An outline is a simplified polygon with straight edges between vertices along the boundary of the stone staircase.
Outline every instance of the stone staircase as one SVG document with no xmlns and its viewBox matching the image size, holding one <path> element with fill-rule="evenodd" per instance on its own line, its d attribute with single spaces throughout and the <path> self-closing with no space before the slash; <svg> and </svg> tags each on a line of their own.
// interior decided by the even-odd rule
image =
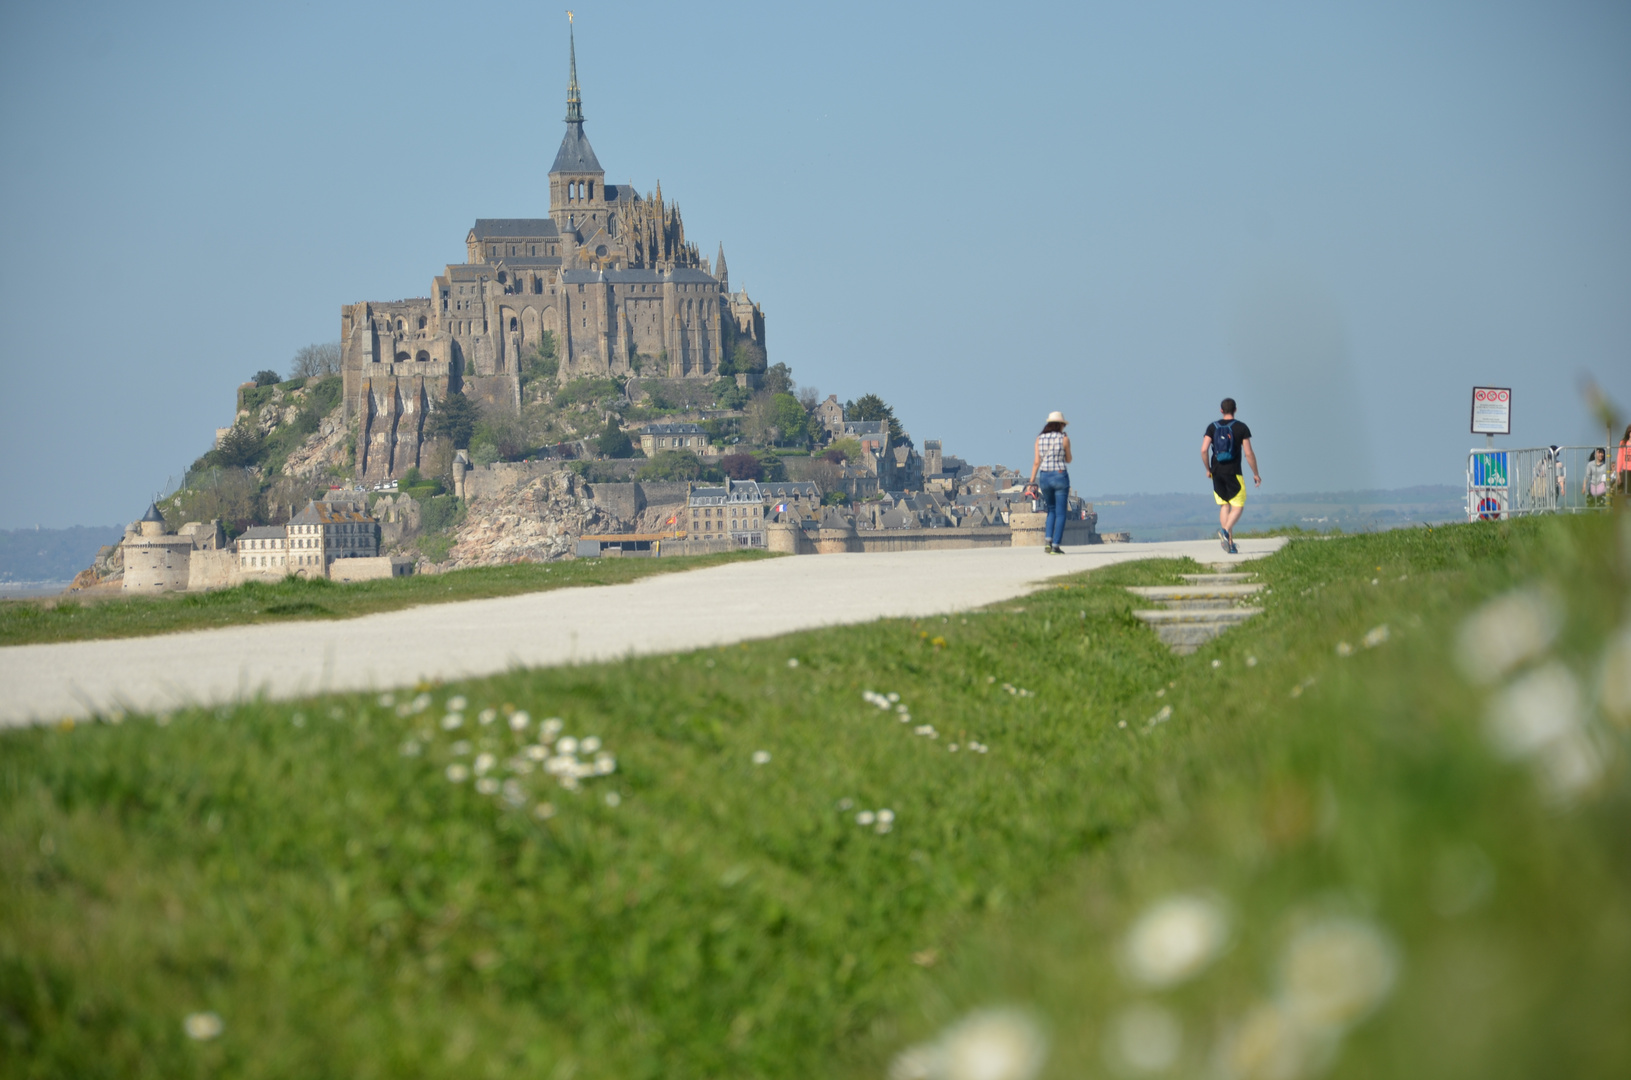
<svg viewBox="0 0 1631 1080">
<path fill-rule="evenodd" d="M 1259 607 L 1247 606 L 1247 601 L 1265 587 L 1254 581 L 1255 573 L 1221 572 L 1179 575 L 1187 584 L 1180 586 L 1154 586 L 1128 587 L 1130 593 L 1162 605 L 1161 609 L 1135 610 L 1133 616 L 1152 627 L 1160 639 L 1177 655 L 1193 653 L 1198 647 L 1263 610 Z"/>
</svg>

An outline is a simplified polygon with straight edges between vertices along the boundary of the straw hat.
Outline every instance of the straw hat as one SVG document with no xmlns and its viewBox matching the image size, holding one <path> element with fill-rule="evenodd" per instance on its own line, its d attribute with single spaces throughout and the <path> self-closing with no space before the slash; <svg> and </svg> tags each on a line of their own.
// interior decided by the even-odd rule
<svg viewBox="0 0 1631 1080">
<path fill-rule="evenodd" d="M 1048 415 L 1047 420 L 1048 423 L 1058 422 L 1059 423 L 1068 423 L 1061 411 L 1055 410 Z"/>
</svg>

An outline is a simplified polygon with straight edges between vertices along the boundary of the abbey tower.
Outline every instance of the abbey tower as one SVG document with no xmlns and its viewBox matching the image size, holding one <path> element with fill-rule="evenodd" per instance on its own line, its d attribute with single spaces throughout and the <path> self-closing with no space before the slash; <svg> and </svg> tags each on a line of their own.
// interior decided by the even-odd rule
<svg viewBox="0 0 1631 1080">
<path fill-rule="evenodd" d="M 660 188 L 642 197 L 628 185 L 610 185 L 587 137 L 575 61 L 575 40 L 570 38 L 566 130 L 549 174 L 549 218 L 478 219 L 465 237 L 465 263 L 447 265 L 426 298 L 344 305 L 341 314 L 345 417 L 358 419 L 357 467 L 360 478 L 371 481 L 394 477 L 421 463 L 426 417 L 448 392 L 461 392 L 491 408 L 519 409 L 521 366 L 548 333 L 553 336 L 563 378 L 640 374 L 650 377 L 715 378 L 730 342 L 741 337 L 763 346 L 763 313 L 745 292 L 730 293 L 722 244 L 712 268 L 686 236 L 678 205 L 664 203 Z"/>
</svg>

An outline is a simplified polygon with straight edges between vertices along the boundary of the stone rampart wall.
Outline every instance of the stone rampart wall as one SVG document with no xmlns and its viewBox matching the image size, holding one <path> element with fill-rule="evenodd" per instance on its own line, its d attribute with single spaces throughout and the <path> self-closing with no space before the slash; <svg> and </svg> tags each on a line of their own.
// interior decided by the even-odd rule
<svg viewBox="0 0 1631 1080">
<path fill-rule="evenodd" d="M 186 587 L 188 591 L 200 591 L 226 588 L 240 583 L 242 579 L 240 572 L 238 554 L 229 548 L 217 550 L 196 550 L 192 552 L 189 561 Z"/>
</svg>

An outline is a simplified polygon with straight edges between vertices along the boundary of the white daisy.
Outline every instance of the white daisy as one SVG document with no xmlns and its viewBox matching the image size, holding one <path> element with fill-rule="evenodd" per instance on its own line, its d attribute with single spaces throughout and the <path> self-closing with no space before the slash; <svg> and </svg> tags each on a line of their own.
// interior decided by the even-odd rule
<svg viewBox="0 0 1631 1080">
<path fill-rule="evenodd" d="M 1463 622 L 1458 635 L 1458 660 L 1462 671 L 1469 681 L 1486 684 L 1496 681 L 1511 669 L 1543 652 L 1562 629 L 1563 613 L 1555 595 L 1543 587 L 1527 587 L 1509 593 L 1486 604 Z"/>
<path fill-rule="evenodd" d="M 467 701 L 465 697 L 460 694 L 449 699 L 446 706 L 449 711 L 463 712 L 467 706 Z"/>
<path fill-rule="evenodd" d="M 578 749 L 578 740 L 572 736 L 567 736 L 560 739 L 556 742 L 555 748 L 558 754 L 565 755 L 571 755 L 576 753 Z"/>
<path fill-rule="evenodd" d="M 1179 895 L 1161 901 L 1146 911 L 1130 929 L 1123 943 L 1121 954 L 1124 970 L 1134 982 L 1155 988 L 1163 988 L 1181 983 L 1207 966 L 1223 949 L 1228 937 L 1228 916 L 1219 903 L 1206 897 Z"/>
<path fill-rule="evenodd" d="M 224 1028 L 223 1022 L 219 1015 L 213 1012 L 199 1012 L 188 1014 L 184 1019 L 183 1026 L 186 1034 L 194 1040 L 203 1041 L 213 1040 L 221 1034 Z"/>
<path fill-rule="evenodd" d="M 450 745 L 450 751 L 457 756 L 461 756 L 469 754 L 472 748 L 472 744 L 467 740 L 459 740 Z"/>
<path fill-rule="evenodd" d="M 400 747 L 400 752 L 402 756 L 411 757 L 420 755 L 421 749 L 421 745 L 417 740 L 409 739 L 402 743 Z"/>
<path fill-rule="evenodd" d="M 526 729 L 530 721 L 530 716 L 526 711 L 518 710 L 510 714 L 509 721 L 509 725 L 512 730 L 518 732 Z"/>
<path fill-rule="evenodd" d="M 855 815 L 855 822 L 862 827 L 871 825 L 876 821 L 876 815 L 871 810 L 862 810 Z"/>
<path fill-rule="evenodd" d="M 761 766 L 770 762 L 772 756 L 768 751 L 758 750 L 752 754 L 752 761 L 754 765 Z"/>
<path fill-rule="evenodd" d="M 497 793 L 501 787 L 498 780 L 492 777 L 482 777 L 476 781 L 475 786 L 476 790 L 482 794 L 491 795 Z"/>
<path fill-rule="evenodd" d="M 1279 969 L 1279 1000 L 1299 1024 L 1307 1029 L 1340 1031 L 1362 1020 L 1390 994 L 1397 975 L 1398 961 L 1392 941 L 1374 926 L 1358 919 L 1339 918 L 1320 922 L 1299 932 L 1288 944 Z"/>
<path fill-rule="evenodd" d="M 581 741 L 578 749 L 585 754 L 593 754 L 601 748 L 601 740 L 595 736 L 589 736 Z"/>
<path fill-rule="evenodd" d="M 555 815 L 556 809 L 552 803 L 548 802 L 544 802 L 536 805 L 533 810 L 534 816 L 541 820 L 547 820 Z"/>
<path fill-rule="evenodd" d="M 478 721 L 482 726 L 486 726 L 490 725 L 496 721 L 498 714 L 497 710 L 490 707 L 481 710 L 478 716 Z"/>
<path fill-rule="evenodd" d="M 796 658 L 789 658 L 787 662 L 788 669 L 796 669 L 799 665 L 799 660 Z"/>
<path fill-rule="evenodd" d="M 476 757 L 474 763 L 474 771 L 479 776 L 484 775 L 491 770 L 496 763 L 497 759 L 492 753 L 484 752 Z"/>
<path fill-rule="evenodd" d="M 895 819 L 895 814 L 892 809 L 884 808 L 876 812 L 876 818 L 879 823 L 886 824 L 892 823 Z"/>
<path fill-rule="evenodd" d="M 897 1057 L 890 1067 L 889 1080 L 1031 1080 L 1039 1074 L 1047 1056 L 1046 1040 L 1036 1022 L 1026 1013 L 1008 1008 L 976 1011 L 942 1033 L 934 1042 L 911 1048 Z"/>
<path fill-rule="evenodd" d="M 611 791 L 606 793 L 604 800 L 607 806 L 615 808 L 620 805 L 621 797 L 619 793 L 615 791 Z"/>
<path fill-rule="evenodd" d="M 1362 640 L 1365 649 L 1374 648 L 1388 641 L 1390 636 L 1390 631 L 1387 624 L 1382 624 L 1367 631 Z"/>
<path fill-rule="evenodd" d="M 469 777 L 469 771 L 467 767 L 461 763 L 454 763 L 446 767 L 445 774 L 448 780 L 455 783 L 461 783 Z"/>
<path fill-rule="evenodd" d="M 464 719 L 462 713 L 454 712 L 450 712 L 443 717 L 441 721 L 441 727 L 445 730 L 451 731 L 457 729 L 463 725 Z"/>
<path fill-rule="evenodd" d="M 392 707 L 395 703 L 394 695 L 390 693 L 382 693 L 378 699 L 378 705 L 383 708 Z"/>
</svg>

